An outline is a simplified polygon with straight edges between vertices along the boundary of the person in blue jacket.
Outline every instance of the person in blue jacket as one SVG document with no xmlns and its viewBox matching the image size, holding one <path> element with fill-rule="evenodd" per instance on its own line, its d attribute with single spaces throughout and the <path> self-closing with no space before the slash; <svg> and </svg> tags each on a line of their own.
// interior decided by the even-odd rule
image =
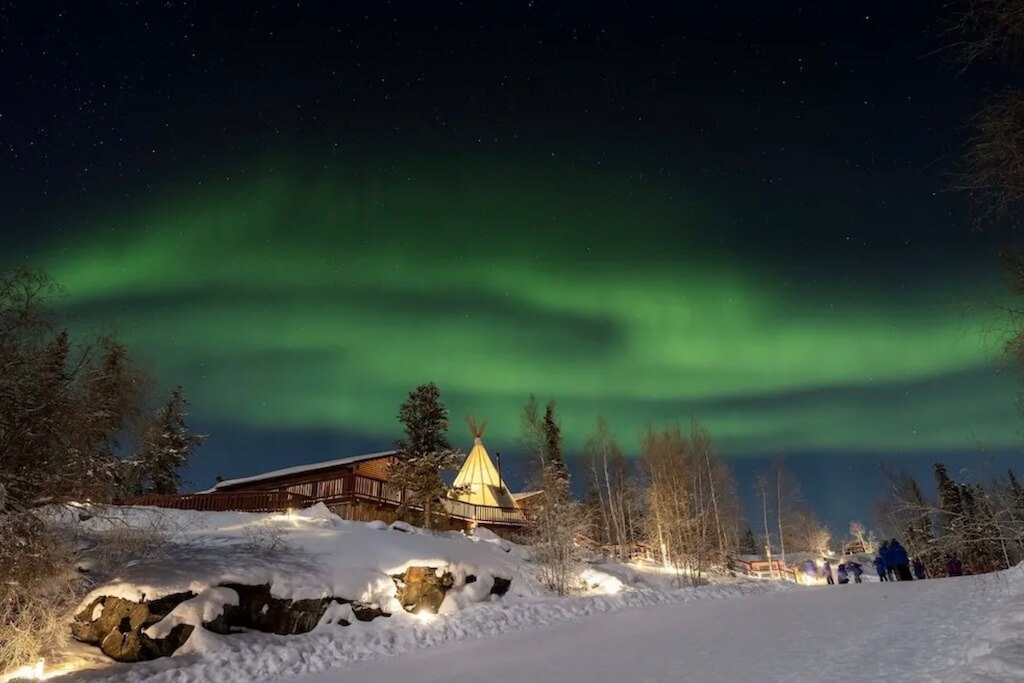
<svg viewBox="0 0 1024 683">
<path fill-rule="evenodd" d="M 913 580 L 910 570 L 908 555 L 906 551 L 896 538 L 890 539 L 889 548 L 890 557 L 897 576 L 897 580 L 902 581 L 908 581 Z"/>
<path fill-rule="evenodd" d="M 862 565 L 856 562 L 848 562 L 848 568 L 849 572 L 853 575 L 854 583 L 858 584 L 862 583 L 862 578 L 863 570 Z"/>
<path fill-rule="evenodd" d="M 947 572 L 949 577 L 962 576 L 963 572 L 961 563 L 955 555 L 947 554 L 946 558 L 947 564 Z"/>
<path fill-rule="evenodd" d="M 883 541 L 879 549 L 879 553 L 883 561 L 886 571 L 887 580 L 892 581 L 896 580 L 895 569 L 895 565 L 893 561 L 893 555 L 889 541 Z"/>
<path fill-rule="evenodd" d="M 917 580 L 922 580 L 926 578 L 926 573 L 925 568 L 920 558 L 914 558 L 913 563 L 913 571 L 914 575 Z"/>
<path fill-rule="evenodd" d="M 826 559 L 823 564 L 822 570 L 825 576 L 828 585 L 834 585 L 834 582 L 830 562 Z"/>
<path fill-rule="evenodd" d="M 838 566 L 836 575 L 837 579 L 837 583 L 841 585 L 849 582 L 846 565 L 841 563 Z"/>
<path fill-rule="evenodd" d="M 886 570 L 885 563 L 881 555 L 877 555 L 874 560 L 874 565 L 880 581 L 887 581 L 887 574 Z"/>
</svg>

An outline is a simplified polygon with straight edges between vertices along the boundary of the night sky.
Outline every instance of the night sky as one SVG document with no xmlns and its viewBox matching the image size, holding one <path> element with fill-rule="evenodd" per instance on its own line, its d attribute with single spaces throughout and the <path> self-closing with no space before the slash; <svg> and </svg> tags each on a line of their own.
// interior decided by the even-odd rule
<svg viewBox="0 0 1024 683">
<path fill-rule="evenodd" d="M 192 421 L 211 436 L 188 475 L 194 484 L 389 446 L 397 435 L 396 408 L 411 387 L 426 380 L 438 383 L 455 416 L 490 417 L 489 449 L 515 457 L 519 409 L 530 393 L 557 400 L 570 450 L 578 450 L 597 415 L 604 414 L 633 456 L 643 425 L 701 417 L 736 466 L 744 496 L 755 471 L 780 454 L 801 479 L 808 497 L 836 527 L 871 514 L 880 461 L 922 472 L 939 457 L 977 475 L 1019 460 L 1018 376 L 998 359 L 1006 327 L 993 307 L 1005 291 L 992 240 L 972 233 L 964 198 L 946 191 L 972 113 L 999 75 L 961 69 L 944 56 L 944 3 L 354 2 L 97 2 L 0 2 L 0 266 L 44 268 L 67 289 L 60 303 L 78 329 L 116 332 L 165 386 L 182 383 L 193 400 Z M 454 436 L 468 449 L 469 435 L 457 421 Z"/>
</svg>

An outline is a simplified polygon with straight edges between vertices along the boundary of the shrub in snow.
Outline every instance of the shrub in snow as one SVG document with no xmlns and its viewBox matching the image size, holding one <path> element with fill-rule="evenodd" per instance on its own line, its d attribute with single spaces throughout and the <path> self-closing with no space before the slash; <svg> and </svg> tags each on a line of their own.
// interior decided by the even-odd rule
<svg viewBox="0 0 1024 683">
<path fill-rule="evenodd" d="M 38 660 L 45 649 L 63 640 L 67 626 L 64 617 L 76 598 L 80 582 L 76 572 L 71 548 L 64 538 L 33 515 L 25 514 L 0 513 L 0 644 L 0 678 L 7 672 Z"/>
<path fill-rule="evenodd" d="M 255 523 L 245 526 L 246 546 L 252 552 L 258 554 L 272 554 L 286 550 L 288 546 L 285 532 L 283 528 L 268 520 Z"/>
</svg>

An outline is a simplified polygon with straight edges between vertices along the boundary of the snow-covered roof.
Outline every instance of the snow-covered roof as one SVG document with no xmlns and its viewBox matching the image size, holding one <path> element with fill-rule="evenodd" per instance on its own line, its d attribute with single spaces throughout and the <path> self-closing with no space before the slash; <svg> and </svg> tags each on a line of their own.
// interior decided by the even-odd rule
<svg viewBox="0 0 1024 683">
<path fill-rule="evenodd" d="M 210 491 L 214 491 L 232 486 L 292 475 L 337 467 L 395 455 L 395 450 L 351 456 L 343 458 L 280 469 L 247 477 L 221 481 L 216 484 Z"/>
</svg>

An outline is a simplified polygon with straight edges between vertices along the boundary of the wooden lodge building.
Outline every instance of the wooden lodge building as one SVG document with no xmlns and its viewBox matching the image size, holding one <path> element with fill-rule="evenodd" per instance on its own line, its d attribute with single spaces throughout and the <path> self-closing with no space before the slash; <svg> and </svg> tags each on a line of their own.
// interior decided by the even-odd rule
<svg viewBox="0 0 1024 683">
<path fill-rule="evenodd" d="M 200 493 L 172 496 L 144 495 L 123 502 L 130 504 L 202 510 L 268 512 L 307 507 L 320 502 L 344 519 L 363 521 L 380 520 L 394 522 L 405 493 L 389 480 L 389 467 L 396 457 L 395 451 L 384 451 L 276 470 L 257 475 L 218 482 L 213 489 Z M 480 433 L 474 429 L 474 445 L 453 484 L 464 492 L 443 502 L 443 512 L 439 516 L 448 520 L 449 528 L 468 529 L 479 526 L 509 529 L 525 526 L 529 504 L 539 500 L 539 492 L 510 493 L 483 445 Z"/>
</svg>

